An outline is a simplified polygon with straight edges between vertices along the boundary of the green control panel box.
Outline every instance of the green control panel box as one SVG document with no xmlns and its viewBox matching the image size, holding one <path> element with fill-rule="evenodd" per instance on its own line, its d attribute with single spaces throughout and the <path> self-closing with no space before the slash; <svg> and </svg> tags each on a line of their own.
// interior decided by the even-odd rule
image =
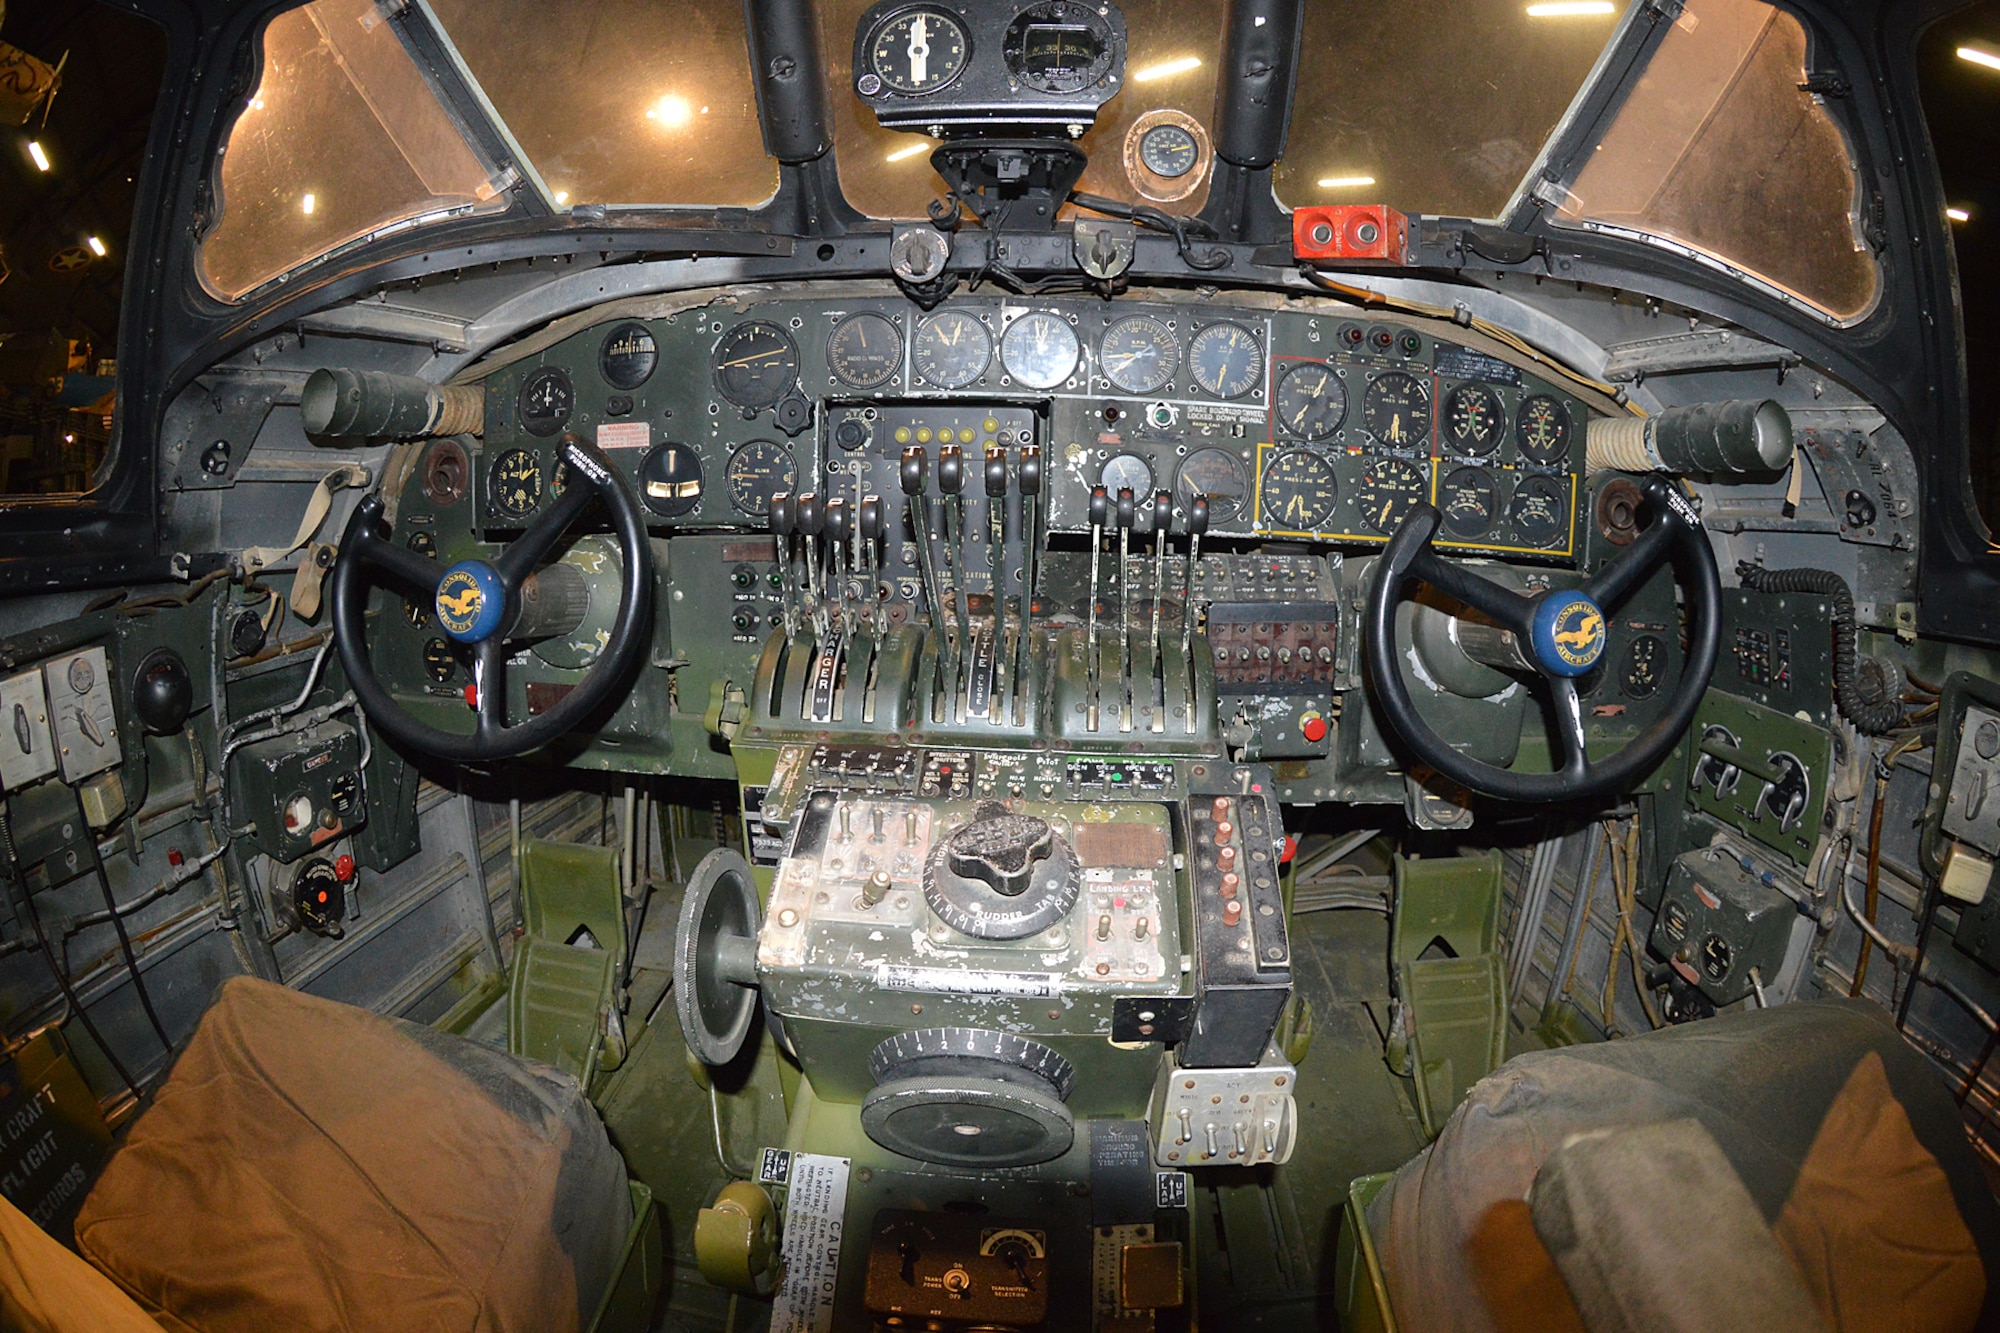
<svg viewBox="0 0 2000 1333">
<path fill-rule="evenodd" d="M 1707 814 L 1802 865 L 1807 864 L 1821 826 L 1831 761 L 1832 735 L 1815 723 L 1711 689 L 1694 718 L 1688 780 L 1689 802 L 1696 811 Z"/>
</svg>

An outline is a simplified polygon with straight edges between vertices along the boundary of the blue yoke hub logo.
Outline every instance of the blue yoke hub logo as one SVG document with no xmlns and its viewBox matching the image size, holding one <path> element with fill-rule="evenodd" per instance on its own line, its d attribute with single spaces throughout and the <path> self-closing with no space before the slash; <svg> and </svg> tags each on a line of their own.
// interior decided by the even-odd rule
<svg viewBox="0 0 2000 1333">
<path fill-rule="evenodd" d="M 1577 677 L 1590 670 L 1602 657 L 1607 641 L 1607 623 L 1601 610 L 1590 598 L 1579 592 L 1556 592 L 1547 597 L 1536 610 L 1532 625 L 1533 652 L 1542 669 L 1558 676 Z"/>
<path fill-rule="evenodd" d="M 483 561 L 469 560 L 454 566 L 443 575 L 435 593 L 435 610 L 439 624 L 449 636 L 460 642 L 471 644 L 483 641 L 498 631 L 505 611 L 506 595 L 497 571 Z"/>
</svg>

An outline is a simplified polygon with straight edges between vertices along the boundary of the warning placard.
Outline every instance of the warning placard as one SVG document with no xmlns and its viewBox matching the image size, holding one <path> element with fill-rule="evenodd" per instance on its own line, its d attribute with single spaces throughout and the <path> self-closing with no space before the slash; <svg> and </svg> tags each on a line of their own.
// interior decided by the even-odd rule
<svg viewBox="0 0 2000 1333">
<path fill-rule="evenodd" d="M 830 1333 L 832 1327 L 850 1159 L 796 1152 L 791 1156 L 789 1193 L 782 1253 L 785 1274 L 775 1299 L 769 1327 L 771 1333 Z"/>
</svg>

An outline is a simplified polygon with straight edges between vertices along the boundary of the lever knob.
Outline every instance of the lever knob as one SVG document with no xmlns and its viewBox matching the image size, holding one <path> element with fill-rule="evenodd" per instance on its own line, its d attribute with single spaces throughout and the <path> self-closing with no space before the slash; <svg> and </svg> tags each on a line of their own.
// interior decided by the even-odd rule
<svg viewBox="0 0 2000 1333">
<path fill-rule="evenodd" d="M 941 448 L 938 463 L 938 479 L 940 492 L 945 495 L 958 495 L 963 488 L 963 453 L 960 447 L 953 445 Z"/>
<path fill-rule="evenodd" d="M 772 495 L 769 505 L 769 518 L 773 532 L 781 538 L 787 538 L 794 532 L 796 520 L 793 495 L 787 491 Z"/>
<path fill-rule="evenodd" d="M 872 494 L 863 497 L 860 503 L 858 517 L 860 536 L 871 542 L 879 540 L 886 534 L 886 521 L 881 498 Z"/>
<path fill-rule="evenodd" d="M 1089 521 L 1093 526 L 1101 528 L 1108 523 L 1109 515 L 1107 492 L 1105 486 L 1099 485 L 1092 489 L 1089 504 Z"/>
<path fill-rule="evenodd" d="M 1007 488 L 1007 457 L 1004 448 L 995 446 L 987 449 L 985 456 L 984 478 L 986 495 L 993 499 L 1004 498 Z"/>
<path fill-rule="evenodd" d="M 1136 503 L 1133 491 L 1129 488 L 1120 488 L 1117 499 L 1117 523 L 1120 528 L 1130 530 L 1136 525 Z"/>
<path fill-rule="evenodd" d="M 923 494 L 927 480 L 928 462 L 926 451 L 920 446 L 910 446 L 904 450 L 901 461 L 900 477 L 902 489 L 906 496 L 914 497 Z"/>
<path fill-rule="evenodd" d="M 817 537 L 822 530 L 822 514 L 819 497 L 814 493 L 806 493 L 799 496 L 796 503 L 796 518 L 798 531 L 809 537 Z"/>
<path fill-rule="evenodd" d="M 1193 535 L 1199 536 L 1207 531 L 1209 520 L 1209 506 L 1206 496 L 1196 496 L 1189 507 L 1188 524 L 1189 532 Z"/>
<path fill-rule="evenodd" d="M 1152 532 L 1159 533 L 1170 531 L 1172 518 L 1173 499 L 1171 491 L 1161 490 L 1155 494 L 1152 517 Z"/>
<path fill-rule="evenodd" d="M 834 543 L 845 543 L 850 533 L 850 515 L 848 509 L 848 503 L 843 497 L 835 497 L 827 501 L 825 508 L 825 522 L 827 535 Z"/>
<path fill-rule="evenodd" d="M 1038 495 L 1041 489 L 1042 475 L 1041 451 L 1039 446 L 1024 446 L 1021 451 L 1018 473 L 1019 487 L 1023 495 Z"/>
</svg>

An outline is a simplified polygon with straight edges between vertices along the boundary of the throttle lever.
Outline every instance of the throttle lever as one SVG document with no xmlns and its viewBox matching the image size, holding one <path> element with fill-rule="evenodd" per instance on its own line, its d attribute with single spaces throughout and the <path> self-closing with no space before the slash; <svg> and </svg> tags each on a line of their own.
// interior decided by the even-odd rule
<svg viewBox="0 0 2000 1333">
<path fill-rule="evenodd" d="M 797 620 L 791 567 L 794 559 L 792 540 L 796 521 L 793 495 L 789 492 L 781 492 L 772 496 L 769 506 L 769 519 L 776 542 L 781 583 L 781 603 L 784 629 L 787 643 L 795 637 Z"/>
<path fill-rule="evenodd" d="M 1136 520 L 1136 501 L 1132 488 L 1120 488 L 1117 498 L 1116 517 L 1119 530 L 1119 559 L 1117 570 L 1120 594 L 1120 668 L 1123 696 L 1120 731 L 1131 731 L 1133 723 L 1131 652 L 1132 612 L 1131 582 L 1129 576 L 1130 539 Z"/>
<path fill-rule="evenodd" d="M 795 509 L 798 530 L 803 537 L 806 567 L 805 608 L 812 619 L 817 637 L 824 641 L 828 634 L 827 610 L 819 593 L 819 563 L 818 540 L 823 528 L 823 516 L 819 495 L 809 492 L 798 496 Z"/>
<path fill-rule="evenodd" d="M 1099 716 L 1099 684 L 1100 664 L 1099 641 L 1099 574 L 1104 532 L 1109 516 L 1109 503 L 1106 488 L 1100 484 L 1092 489 L 1088 511 L 1091 528 L 1091 541 L 1087 640 L 1087 665 L 1088 697 L 1087 730 L 1097 731 Z"/>
</svg>

